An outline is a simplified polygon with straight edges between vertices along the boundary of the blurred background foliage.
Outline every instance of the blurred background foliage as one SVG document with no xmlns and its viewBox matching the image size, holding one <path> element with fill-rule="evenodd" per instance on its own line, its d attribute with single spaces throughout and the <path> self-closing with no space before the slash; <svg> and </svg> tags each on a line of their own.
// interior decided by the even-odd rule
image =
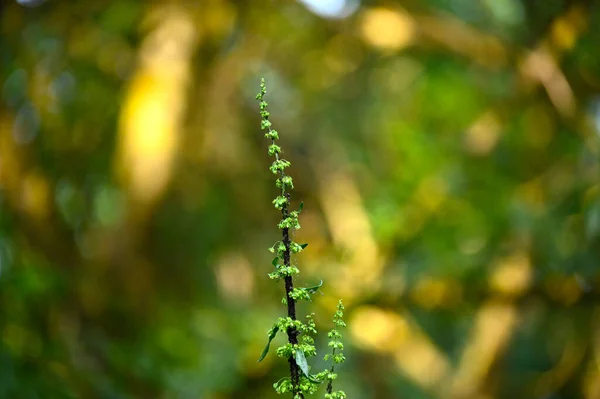
<svg viewBox="0 0 600 399">
<path fill-rule="evenodd" d="M 339 386 L 353 398 L 600 398 L 600 155 L 600 5 L 594 1 L 458 0 L 258 0 L 250 2 L 227 0 L 151 1 L 5 0 L 0 3 L 0 398 L 274 398 L 271 384 L 287 374 L 286 362 L 271 356 L 257 364 L 271 322 L 286 311 L 280 303 L 283 287 L 268 280 L 271 256 L 266 250 L 276 239 L 278 215 L 269 202 L 276 195 L 254 97 L 261 75 L 268 79 L 270 108 L 297 186 L 292 199 L 306 203 L 296 241 L 311 244 L 297 260 L 303 272 L 296 283 L 304 286 L 326 281 L 312 304 L 301 304 L 300 313 L 316 311 L 319 330 L 327 332 L 338 297 L 347 303 L 347 362 L 340 370 Z"/>
</svg>

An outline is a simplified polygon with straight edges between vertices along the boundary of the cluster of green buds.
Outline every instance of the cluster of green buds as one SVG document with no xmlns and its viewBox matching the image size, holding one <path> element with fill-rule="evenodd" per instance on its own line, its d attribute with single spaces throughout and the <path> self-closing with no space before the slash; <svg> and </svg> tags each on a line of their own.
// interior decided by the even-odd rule
<svg viewBox="0 0 600 399">
<path fill-rule="evenodd" d="M 274 207 L 281 212 L 282 218 L 278 224 L 282 234 L 282 240 L 275 243 L 269 250 L 275 257 L 272 262 L 274 269 L 269 275 L 271 279 L 285 282 L 285 295 L 281 301 L 287 306 L 287 317 L 279 317 L 268 333 L 268 341 L 258 361 L 262 361 L 269 351 L 271 342 L 280 330 L 288 335 L 288 342 L 276 349 L 276 354 L 280 357 L 287 359 L 290 366 L 290 376 L 283 378 L 273 385 L 278 394 L 291 393 L 294 399 L 304 399 L 305 395 L 315 394 L 321 383 L 328 381 L 326 398 L 333 399 L 347 398 L 343 391 L 333 392 L 331 386 L 336 376 L 333 368 L 312 375 L 306 358 L 317 355 L 313 339 L 317 332 L 312 315 L 307 316 L 306 324 L 296 318 L 296 303 L 301 300 L 311 301 L 311 296 L 317 292 L 322 285 L 322 280 L 318 285 L 307 287 L 294 287 L 293 277 L 299 274 L 299 270 L 291 261 L 292 256 L 301 252 L 307 245 L 294 242 L 290 238 L 294 230 L 300 229 L 298 218 L 304 206 L 301 202 L 297 210 L 290 210 L 291 200 L 290 192 L 294 187 L 292 178 L 284 172 L 290 166 L 290 162 L 280 157 L 282 150 L 276 143 L 279 138 L 278 132 L 272 128 L 267 103 L 264 99 L 267 89 L 263 78 L 256 98 L 259 102 L 261 121 L 261 129 L 266 131 L 265 137 L 271 140 L 267 153 L 274 158 L 269 170 L 276 176 L 275 183 L 280 192 L 273 201 Z M 333 349 L 332 354 L 325 357 L 327 361 L 330 355 L 334 365 L 343 362 L 344 358 L 341 352 L 343 346 L 340 341 L 341 335 L 334 329 L 330 334 L 330 345 Z M 338 327 L 342 326 L 343 307 L 341 301 L 333 321 Z"/>
<path fill-rule="evenodd" d="M 337 378 L 337 374 L 335 372 L 335 366 L 345 362 L 345 357 L 343 353 L 344 346 L 341 340 L 342 336 L 338 329 L 346 327 L 346 324 L 343 320 L 344 307 L 341 300 L 337 304 L 337 309 L 334 315 L 333 322 L 335 326 L 328 334 L 328 340 L 329 338 L 328 346 L 332 348 L 332 353 L 325 355 L 324 360 L 331 360 L 332 364 L 330 369 L 326 376 L 328 383 L 326 391 L 325 399 L 345 399 L 346 395 L 344 391 L 333 391 L 333 381 Z"/>
</svg>

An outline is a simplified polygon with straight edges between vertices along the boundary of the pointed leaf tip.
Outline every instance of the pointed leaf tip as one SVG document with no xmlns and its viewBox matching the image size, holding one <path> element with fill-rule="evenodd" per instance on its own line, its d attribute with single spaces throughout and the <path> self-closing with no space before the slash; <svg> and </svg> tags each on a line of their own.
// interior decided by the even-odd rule
<svg viewBox="0 0 600 399">
<path fill-rule="evenodd" d="M 267 343 L 261 354 L 260 358 L 258 359 L 257 363 L 260 363 L 266 356 L 269 350 L 271 341 L 275 338 L 276 335 L 279 330 L 279 326 L 275 325 L 274 326 L 271 330 L 270 330 L 268 342 Z"/>
</svg>

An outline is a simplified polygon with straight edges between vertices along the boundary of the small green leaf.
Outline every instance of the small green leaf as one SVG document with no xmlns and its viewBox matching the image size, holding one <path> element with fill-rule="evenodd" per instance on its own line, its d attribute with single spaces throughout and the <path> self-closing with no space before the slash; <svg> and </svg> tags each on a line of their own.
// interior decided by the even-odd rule
<svg viewBox="0 0 600 399">
<path fill-rule="evenodd" d="M 278 263 L 279 257 L 275 257 L 272 261 L 272 265 L 275 267 L 279 266 L 278 265 Z"/>
<path fill-rule="evenodd" d="M 296 363 L 300 368 L 306 377 L 310 377 L 307 360 L 306 359 L 304 353 L 301 349 L 296 349 L 295 355 L 295 359 Z"/>
<path fill-rule="evenodd" d="M 300 202 L 299 209 L 298 208 L 298 213 L 302 212 L 304 205 L 304 203 L 302 202 Z"/>
<path fill-rule="evenodd" d="M 274 325 L 274 327 L 270 330 L 269 335 L 269 339 L 260 357 L 257 362 L 261 362 L 266 356 L 269 350 L 271 341 L 275 338 L 276 335 L 279 330 L 279 326 L 278 325 Z"/>
<path fill-rule="evenodd" d="M 303 250 L 304 249 L 308 246 L 308 243 L 303 243 L 305 244 L 300 244 L 300 246 Z"/>
<path fill-rule="evenodd" d="M 311 294 L 313 294 L 318 291 L 319 288 L 322 287 L 323 283 L 323 280 L 320 280 L 320 282 L 318 285 L 310 287 L 303 288 L 303 289 Z"/>
</svg>

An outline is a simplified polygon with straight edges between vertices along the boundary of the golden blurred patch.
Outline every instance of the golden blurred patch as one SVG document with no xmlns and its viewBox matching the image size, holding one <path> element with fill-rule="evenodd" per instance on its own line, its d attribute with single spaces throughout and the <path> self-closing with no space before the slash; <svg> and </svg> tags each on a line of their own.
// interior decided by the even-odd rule
<svg viewBox="0 0 600 399">
<path fill-rule="evenodd" d="M 522 294 L 530 287 L 533 277 L 533 272 L 529 256 L 523 252 L 498 260 L 494 265 L 489 281 L 490 286 L 492 290 L 498 293 L 509 296 L 517 296 Z"/>
<path fill-rule="evenodd" d="M 173 4 L 171 6 L 152 10 L 149 20 L 155 19 L 156 25 L 143 41 L 139 55 L 139 67 L 132 79 L 126 94 L 120 117 L 119 136 L 119 156 L 117 162 L 118 172 L 132 199 L 140 205 L 153 203 L 165 189 L 170 179 L 175 155 L 180 139 L 181 122 L 186 102 L 186 93 L 192 52 L 196 45 L 197 33 L 191 14 L 186 10 Z M 161 10 L 160 17 L 154 15 Z"/>
<path fill-rule="evenodd" d="M 485 380 L 494 362 L 501 354 L 509 340 L 517 323 L 518 315 L 516 309 L 510 304 L 487 301 L 479 310 L 475 320 L 475 324 L 471 332 L 457 369 L 451 384 L 451 397 L 465 398 L 470 397 L 476 397 L 480 388 L 485 385 Z"/>
<path fill-rule="evenodd" d="M 425 278 L 418 281 L 416 285 L 411 292 L 411 299 L 420 306 L 426 309 L 430 309 L 440 307 L 455 307 L 462 297 L 462 288 L 457 281 L 446 279 L 441 279 Z"/>
<path fill-rule="evenodd" d="M 396 313 L 378 308 L 373 306 L 361 306 L 353 311 L 349 323 L 350 331 L 356 343 L 363 348 L 374 350 L 380 352 L 391 352 L 398 349 L 404 342 L 407 338 L 409 332 L 409 328 L 405 319 Z"/>
<path fill-rule="evenodd" d="M 464 140 L 466 150 L 472 154 L 482 156 L 489 154 L 495 147 L 499 140 L 501 125 L 499 119 L 493 111 L 487 111 L 482 115 L 467 129 Z"/>
<path fill-rule="evenodd" d="M 414 20 L 409 14 L 400 9 L 392 9 L 379 7 L 366 10 L 363 14 L 360 26 L 361 36 L 366 43 L 381 50 L 390 51 L 396 51 L 406 47 L 413 43 L 416 32 L 416 28 Z"/>
</svg>

